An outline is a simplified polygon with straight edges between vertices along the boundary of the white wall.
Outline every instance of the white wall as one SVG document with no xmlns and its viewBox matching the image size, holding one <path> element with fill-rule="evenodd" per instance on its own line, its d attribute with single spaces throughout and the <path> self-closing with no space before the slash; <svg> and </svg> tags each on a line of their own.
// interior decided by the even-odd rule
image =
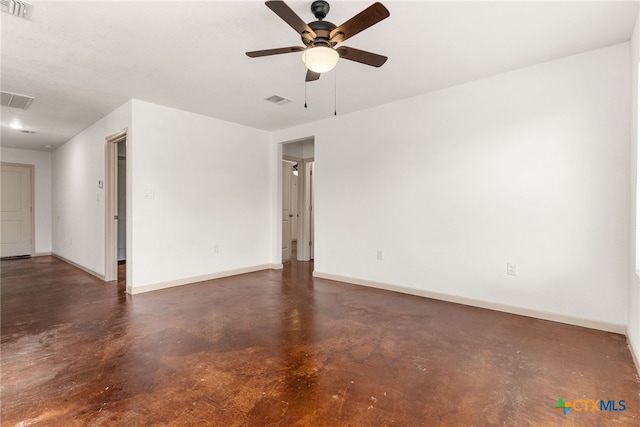
<svg viewBox="0 0 640 427">
<path fill-rule="evenodd" d="M 35 250 L 36 254 L 47 254 L 51 252 L 52 248 L 51 238 L 52 234 L 51 205 L 51 168 L 52 158 L 51 153 L 46 152 L 16 149 L 15 148 L 0 148 L 1 162 L 16 163 L 34 165 L 34 197 L 35 201 L 34 212 L 35 228 L 34 232 L 35 242 Z"/>
<path fill-rule="evenodd" d="M 435 293 L 592 321 L 623 331 L 627 321 L 629 222 L 629 162 L 630 94 L 629 42 L 530 67 L 383 106 L 275 133 L 273 143 L 315 136 L 316 186 L 315 216 L 316 235 L 315 274 L 359 279 L 409 288 L 416 293 Z M 506 276 L 506 262 L 517 263 L 518 276 Z M 376 260 L 377 250 L 384 250 L 384 260 Z"/>
<path fill-rule="evenodd" d="M 266 132 L 187 112 L 134 100 L 133 105 L 133 127 L 135 133 L 127 159 L 131 167 L 131 191 L 130 212 L 132 236 L 128 249 L 128 259 L 133 261 L 132 277 L 127 283 L 132 294 L 205 278 L 220 273 L 268 267 L 271 263 L 272 209 L 275 197 L 271 180 L 272 175 L 270 134 Z"/>
<path fill-rule="evenodd" d="M 53 217 L 52 252 L 101 276 L 105 275 L 105 221 L 104 188 L 98 188 L 98 181 L 104 181 L 105 171 L 105 138 L 118 132 L 125 128 L 131 128 L 131 102 L 128 102 L 76 136 L 53 152 L 52 167 L 52 211 Z"/>
<path fill-rule="evenodd" d="M 638 259 L 638 248 L 640 248 L 640 234 L 637 227 L 640 210 L 637 205 L 640 200 L 637 196 L 638 187 L 638 171 L 637 167 L 638 145 L 638 67 L 640 60 L 640 12 L 636 22 L 631 44 L 632 95 L 631 122 L 631 169 L 630 173 L 631 191 L 631 212 L 630 216 L 631 222 L 630 268 L 629 275 L 629 312 L 627 334 L 631 349 L 634 353 L 638 370 L 640 371 L 640 284 L 638 275 L 640 271 L 640 263 Z"/>
<path fill-rule="evenodd" d="M 629 280 L 630 212 L 630 43 L 626 43 L 526 68 L 368 110 L 270 134 L 230 123 L 140 101 L 131 101 L 56 150 L 53 156 L 53 252 L 104 275 L 104 199 L 96 183 L 104 177 L 104 137 L 127 127 L 133 130 L 126 150 L 130 167 L 129 198 L 130 291 L 136 293 L 214 274 L 277 264 L 279 255 L 278 163 L 283 150 L 276 143 L 314 136 L 316 167 L 316 272 L 405 287 L 417 292 L 427 291 L 616 325 L 627 325 L 628 309 L 637 320 L 637 306 L 628 304 L 629 288 L 637 294 L 637 283 Z M 506 276 L 506 262 L 517 263 L 518 276 Z M 375 259 L 378 250 L 384 250 L 384 260 Z"/>
</svg>

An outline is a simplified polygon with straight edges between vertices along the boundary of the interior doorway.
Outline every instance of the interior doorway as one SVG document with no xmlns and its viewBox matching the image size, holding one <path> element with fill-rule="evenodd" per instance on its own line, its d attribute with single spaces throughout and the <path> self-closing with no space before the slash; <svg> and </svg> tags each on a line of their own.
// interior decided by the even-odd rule
<svg viewBox="0 0 640 427">
<path fill-rule="evenodd" d="M 127 247 L 126 234 L 126 147 L 126 140 L 117 142 L 118 161 L 117 162 L 117 224 L 117 241 L 118 281 L 126 281 L 126 266 Z"/>
<path fill-rule="evenodd" d="M 118 185 L 116 186 L 118 193 L 116 197 L 118 201 L 118 258 L 118 263 L 124 263 L 127 259 L 127 150 L 126 141 L 120 141 L 118 144 L 118 170 L 117 174 L 118 180 Z"/>
<path fill-rule="evenodd" d="M 112 281 L 116 280 L 126 284 L 127 236 L 127 164 L 126 152 L 127 136 L 127 129 L 106 138 L 105 153 L 106 162 L 105 171 L 105 281 Z"/>
<path fill-rule="evenodd" d="M 282 151 L 282 247 L 282 263 L 290 260 L 305 261 L 314 260 L 314 199 L 313 195 L 314 183 L 314 143 L 313 138 L 295 142 L 283 144 Z"/>
<path fill-rule="evenodd" d="M 299 165 L 297 160 L 283 160 L 282 163 L 282 262 L 297 258 L 298 230 L 298 221 L 299 217 L 298 206 L 298 169 Z"/>
<path fill-rule="evenodd" d="M 33 232 L 34 228 L 33 177 L 33 165 L 2 163 L 1 167 L 0 190 L 1 199 L 0 204 L 1 208 L 0 219 L 1 228 L 0 232 L 1 242 L 0 257 L 30 256 L 34 251 L 34 243 Z"/>
</svg>

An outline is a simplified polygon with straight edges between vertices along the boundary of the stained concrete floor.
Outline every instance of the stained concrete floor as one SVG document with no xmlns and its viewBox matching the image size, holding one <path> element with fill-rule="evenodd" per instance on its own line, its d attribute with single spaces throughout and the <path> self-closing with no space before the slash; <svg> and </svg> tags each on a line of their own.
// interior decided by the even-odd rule
<svg viewBox="0 0 640 427">
<path fill-rule="evenodd" d="M 127 297 L 123 283 L 105 283 L 53 257 L 42 257 L 1 262 L 1 426 L 450 426 L 640 426 L 640 383 L 624 336 L 604 332 L 314 278 L 311 263 L 288 263 L 283 271 L 264 271 Z M 586 411 L 584 400 L 601 400 L 625 400 L 625 411 Z M 565 415 L 556 405 L 560 397 L 576 406 Z"/>
</svg>

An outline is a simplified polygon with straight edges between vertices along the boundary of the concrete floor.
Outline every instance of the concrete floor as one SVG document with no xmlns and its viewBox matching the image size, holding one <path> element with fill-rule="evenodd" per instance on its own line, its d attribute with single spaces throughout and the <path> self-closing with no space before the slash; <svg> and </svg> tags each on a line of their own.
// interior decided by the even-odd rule
<svg viewBox="0 0 640 427">
<path fill-rule="evenodd" d="M 633 426 L 640 425 L 640 383 L 624 336 L 567 325 L 319 279 L 311 278 L 312 263 L 287 263 L 283 271 L 264 271 L 127 297 L 123 283 L 105 283 L 53 257 L 2 261 L 1 326 L 1 425 L 76 426 L 504 426 Z M 626 410 L 593 411 L 593 400 L 613 400 L 618 410 L 622 399 Z M 559 397 L 575 407 L 565 415 L 556 407 Z"/>
</svg>

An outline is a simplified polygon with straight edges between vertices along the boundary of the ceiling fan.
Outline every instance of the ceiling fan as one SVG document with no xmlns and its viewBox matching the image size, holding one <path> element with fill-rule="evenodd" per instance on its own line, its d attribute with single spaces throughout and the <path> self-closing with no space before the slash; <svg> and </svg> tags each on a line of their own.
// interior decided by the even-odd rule
<svg viewBox="0 0 640 427">
<path fill-rule="evenodd" d="M 317 20 L 307 24 L 283 1 L 266 1 L 265 4 L 299 34 L 304 45 L 246 52 L 246 55 L 253 58 L 295 52 L 303 52 L 302 59 L 307 69 L 306 82 L 318 80 L 321 74 L 334 68 L 339 58 L 343 58 L 349 60 L 376 67 L 382 66 L 386 61 L 388 57 L 369 52 L 345 46 L 336 47 L 337 44 L 346 40 L 386 18 L 390 15 L 385 6 L 378 2 L 373 4 L 339 26 L 324 20 L 330 9 L 329 2 L 319 0 L 312 3 L 311 10 Z"/>
</svg>

